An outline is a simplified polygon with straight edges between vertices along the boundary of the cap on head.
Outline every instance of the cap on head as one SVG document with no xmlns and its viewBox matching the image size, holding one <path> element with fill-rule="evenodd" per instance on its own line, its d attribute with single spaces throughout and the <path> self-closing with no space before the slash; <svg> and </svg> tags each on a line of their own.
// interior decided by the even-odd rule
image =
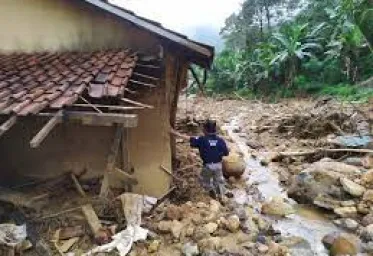
<svg viewBox="0 0 373 256">
<path fill-rule="evenodd" d="M 205 122 L 203 128 L 204 126 L 204 131 L 209 134 L 215 134 L 216 132 L 216 121 L 215 121 L 208 119 Z"/>
</svg>

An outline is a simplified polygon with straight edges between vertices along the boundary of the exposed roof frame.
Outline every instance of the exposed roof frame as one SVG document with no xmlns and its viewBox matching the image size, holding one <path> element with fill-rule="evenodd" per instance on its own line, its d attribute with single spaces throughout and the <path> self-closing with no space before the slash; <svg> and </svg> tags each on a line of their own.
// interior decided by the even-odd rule
<svg viewBox="0 0 373 256">
<path fill-rule="evenodd" d="M 195 42 L 175 32 L 171 32 L 171 31 L 143 18 L 139 17 L 132 13 L 124 10 L 109 3 L 105 2 L 101 0 L 83 0 L 86 2 L 108 12 L 126 20 L 127 21 L 132 23 L 139 27 L 149 31 L 159 36 L 169 40 L 182 46 L 198 54 L 204 56 L 211 62 L 214 55 L 213 47 L 209 46 L 204 47 L 203 45 Z"/>
</svg>

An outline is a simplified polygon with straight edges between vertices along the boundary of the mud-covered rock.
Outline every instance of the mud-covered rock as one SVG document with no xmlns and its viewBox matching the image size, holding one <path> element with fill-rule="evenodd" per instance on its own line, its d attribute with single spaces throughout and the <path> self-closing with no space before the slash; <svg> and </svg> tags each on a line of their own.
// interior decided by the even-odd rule
<svg viewBox="0 0 373 256">
<path fill-rule="evenodd" d="M 225 177 L 228 178 L 232 176 L 238 178 L 240 178 L 243 174 L 246 168 L 246 164 L 244 160 L 237 154 L 231 153 L 231 154 L 223 159 L 223 172 Z"/>
<path fill-rule="evenodd" d="M 291 204 L 285 203 L 283 199 L 279 197 L 276 197 L 271 200 L 272 201 L 267 202 L 262 205 L 262 212 L 265 214 L 279 216 L 287 216 L 287 215 L 295 213 L 295 211 Z"/>
<path fill-rule="evenodd" d="M 333 256 L 351 255 L 352 256 L 357 255 L 358 251 L 358 246 L 355 240 L 356 239 L 352 239 L 343 235 L 341 235 L 336 238 L 331 246 L 330 251 L 330 255 Z"/>
<path fill-rule="evenodd" d="M 350 217 L 355 217 L 357 214 L 357 208 L 355 207 L 339 207 L 341 208 L 336 208 L 334 209 L 334 213 L 341 217 L 345 217 L 343 218 Z"/>
<path fill-rule="evenodd" d="M 362 174 L 361 178 L 361 182 L 365 185 L 369 187 L 369 186 L 373 185 L 373 169 L 370 170 Z"/>
<path fill-rule="evenodd" d="M 340 181 L 344 190 L 348 193 L 353 196 L 358 197 L 362 196 L 366 190 L 364 187 L 354 182 L 347 178 L 344 177 L 340 179 Z"/>
</svg>

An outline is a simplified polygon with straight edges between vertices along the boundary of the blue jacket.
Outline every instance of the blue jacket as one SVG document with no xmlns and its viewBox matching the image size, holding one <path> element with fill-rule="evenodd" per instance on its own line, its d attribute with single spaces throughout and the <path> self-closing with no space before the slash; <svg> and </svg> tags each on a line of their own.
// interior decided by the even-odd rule
<svg viewBox="0 0 373 256">
<path fill-rule="evenodd" d="M 218 136 L 214 134 L 210 134 L 208 135 L 196 137 L 191 137 L 190 142 L 191 147 L 197 148 L 199 149 L 200 157 L 202 158 L 203 164 L 217 163 L 221 162 L 224 156 L 228 156 L 229 152 L 229 151 L 226 144 L 224 140 Z"/>
</svg>

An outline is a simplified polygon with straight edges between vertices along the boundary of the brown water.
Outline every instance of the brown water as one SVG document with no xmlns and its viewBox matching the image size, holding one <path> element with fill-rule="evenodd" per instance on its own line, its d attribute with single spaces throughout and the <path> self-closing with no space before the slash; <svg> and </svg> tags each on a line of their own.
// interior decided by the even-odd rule
<svg viewBox="0 0 373 256">
<path fill-rule="evenodd" d="M 339 230 L 322 212 L 314 208 L 307 206 L 298 204 L 293 200 L 289 198 L 283 188 L 281 188 L 277 174 L 268 168 L 261 165 L 259 160 L 253 158 L 249 152 L 249 148 L 239 134 L 233 132 L 239 125 L 239 115 L 227 125 L 223 127 L 238 147 L 246 161 L 247 167 L 243 178 L 246 182 L 247 186 L 254 187 L 257 193 L 247 193 L 245 189 L 235 189 L 233 193 L 238 204 L 248 204 L 259 210 L 261 206 L 261 202 L 267 201 L 274 197 L 281 197 L 286 201 L 292 204 L 297 212 L 281 219 L 272 219 L 273 223 L 273 227 L 277 230 L 281 231 L 282 235 L 286 237 L 299 237 L 308 242 L 291 248 L 292 255 L 296 256 L 300 255 L 305 256 L 312 255 L 325 256 L 329 254 L 322 243 L 322 239 L 325 235 Z"/>
</svg>

